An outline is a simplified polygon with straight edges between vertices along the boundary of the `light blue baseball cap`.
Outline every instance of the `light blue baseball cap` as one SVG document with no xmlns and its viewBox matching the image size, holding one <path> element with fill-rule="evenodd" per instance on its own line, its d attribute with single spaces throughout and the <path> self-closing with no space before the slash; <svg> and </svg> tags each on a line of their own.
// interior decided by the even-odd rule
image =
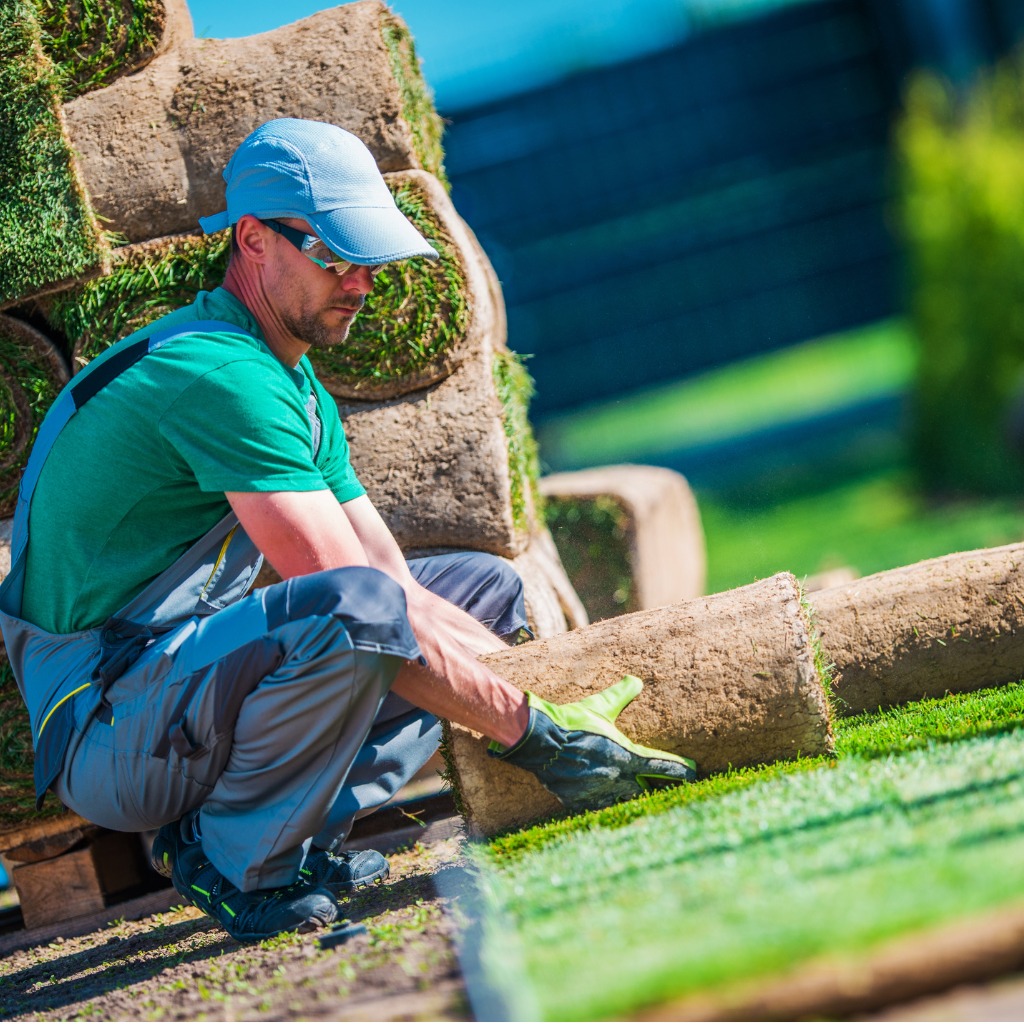
<svg viewBox="0 0 1024 1024">
<path fill-rule="evenodd" d="M 203 232 L 210 234 L 234 224 L 246 213 L 264 219 L 292 217 L 305 220 L 332 251 L 352 263 L 377 264 L 418 256 L 437 258 L 437 252 L 398 209 L 370 151 L 358 137 L 336 126 L 322 122 L 290 118 L 271 120 L 253 131 L 239 146 L 224 169 L 227 211 L 199 219 Z"/>
</svg>

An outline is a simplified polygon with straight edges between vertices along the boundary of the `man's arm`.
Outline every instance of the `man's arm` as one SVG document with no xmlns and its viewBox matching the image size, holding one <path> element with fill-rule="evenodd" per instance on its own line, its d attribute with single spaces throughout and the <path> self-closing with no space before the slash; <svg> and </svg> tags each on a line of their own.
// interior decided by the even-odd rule
<svg viewBox="0 0 1024 1024">
<path fill-rule="evenodd" d="M 531 772 L 573 812 L 637 795 L 654 783 L 693 781 L 696 766 L 686 758 L 636 745 L 614 725 L 619 712 L 639 693 L 643 683 L 633 677 L 573 704 L 556 706 L 517 689 L 478 661 L 477 654 L 503 646 L 469 615 L 431 594 L 413 581 L 399 547 L 371 503 L 365 496 L 340 505 L 329 490 L 313 492 L 233 493 L 226 495 L 248 534 L 283 577 L 352 565 L 369 565 L 391 575 L 407 592 L 408 617 L 430 666 L 406 661 L 392 685 L 392 691 L 427 711 L 477 730 L 501 745 L 494 754 Z"/>
<path fill-rule="evenodd" d="M 516 743 L 527 727 L 529 712 L 524 694 L 478 661 L 478 654 L 501 649 L 504 645 L 468 614 L 415 583 L 397 544 L 369 499 L 364 497 L 340 505 L 329 490 L 306 492 L 232 492 L 225 495 L 246 531 L 283 579 L 331 568 L 359 565 L 374 567 L 394 578 L 406 591 L 409 620 L 430 667 L 408 663 L 398 675 L 391 689 L 419 707 L 477 730 L 507 746 Z"/>
</svg>

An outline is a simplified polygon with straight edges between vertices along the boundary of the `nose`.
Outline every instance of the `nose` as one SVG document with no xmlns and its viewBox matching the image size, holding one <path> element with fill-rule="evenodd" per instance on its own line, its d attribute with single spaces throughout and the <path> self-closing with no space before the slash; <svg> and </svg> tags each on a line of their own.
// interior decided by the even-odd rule
<svg viewBox="0 0 1024 1024">
<path fill-rule="evenodd" d="M 345 290 L 358 292 L 366 296 L 373 290 L 374 278 L 370 271 L 369 267 L 361 265 L 352 265 L 341 278 Z"/>
</svg>

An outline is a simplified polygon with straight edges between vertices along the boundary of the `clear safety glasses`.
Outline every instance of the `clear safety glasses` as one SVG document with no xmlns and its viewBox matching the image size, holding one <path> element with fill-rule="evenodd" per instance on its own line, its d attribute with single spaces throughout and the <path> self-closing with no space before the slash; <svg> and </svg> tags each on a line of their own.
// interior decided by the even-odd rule
<svg viewBox="0 0 1024 1024">
<path fill-rule="evenodd" d="M 272 219 L 261 221 L 284 238 L 313 262 L 322 268 L 330 271 L 341 277 L 356 267 L 365 267 L 374 278 L 386 264 L 359 264 L 342 258 L 329 249 L 320 238 Z"/>
</svg>

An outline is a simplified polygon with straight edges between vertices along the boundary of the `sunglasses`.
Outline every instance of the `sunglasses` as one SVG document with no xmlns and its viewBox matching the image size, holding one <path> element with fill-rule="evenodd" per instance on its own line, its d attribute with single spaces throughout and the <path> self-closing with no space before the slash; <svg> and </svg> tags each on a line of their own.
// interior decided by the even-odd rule
<svg viewBox="0 0 1024 1024">
<path fill-rule="evenodd" d="M 354 268 L 363 267 L 369 271 L 371 277 L 376 277 L 386 264 L 361 264 L 343 259 L 333 252 L 320 238 L 272 219 L 267 219 L 262 222 L 285 239 L 314 263 L 323 269 L 328 270 L 341 277 Z"/>
</svg>

